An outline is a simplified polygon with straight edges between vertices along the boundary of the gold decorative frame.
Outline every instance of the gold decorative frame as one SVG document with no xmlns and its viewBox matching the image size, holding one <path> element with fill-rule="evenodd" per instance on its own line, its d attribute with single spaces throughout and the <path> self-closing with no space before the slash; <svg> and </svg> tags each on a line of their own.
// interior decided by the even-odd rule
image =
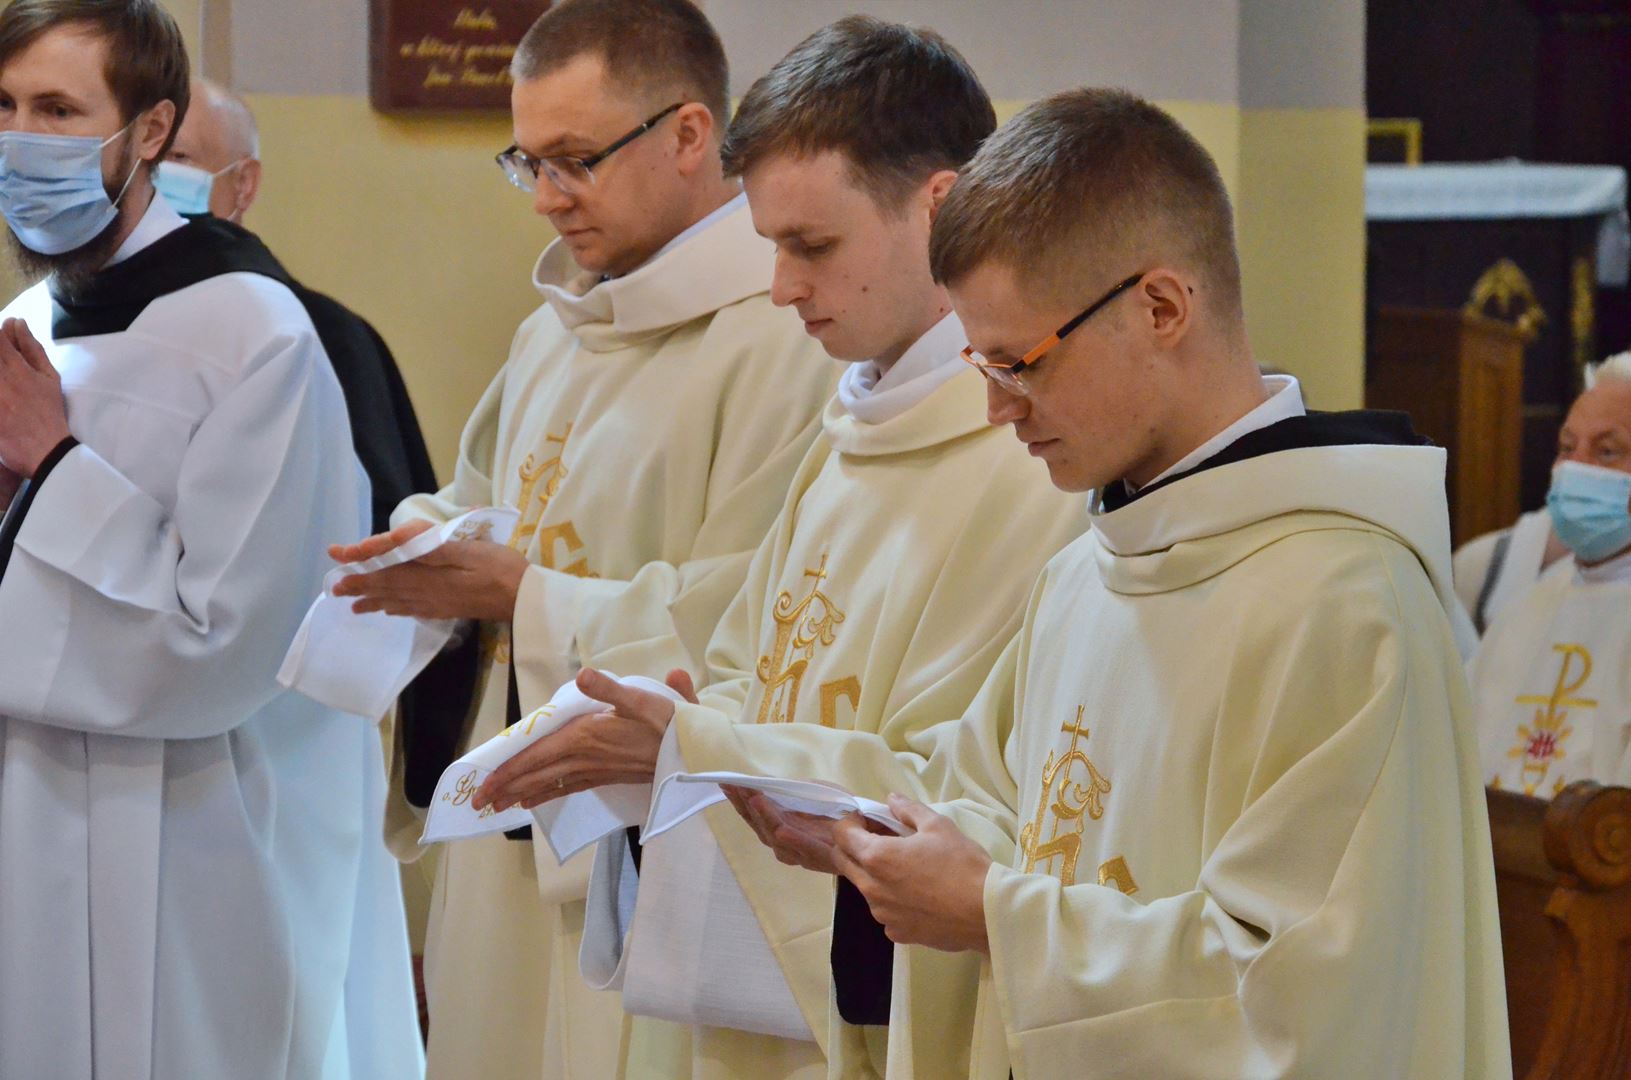
<svg viewBox="0 0 1631 1080">
<path fill-rule="evenodd" d="M 1573 355 L 1576 372 L 1576 390 L 1583 388 L 1586 369 L 1595 361 L 1595 273 L 1590 259 L 1585 256 L 1577 256 L 1571 267 L 1571 307 L 1570 320 Z"/>
<path fill-rule="evenodd" d="M 1367 120 L 1367 140 L 1392 138 L 1403 139 L 1405 164 L 1411 166 L 1421 165 L 1422 161 L 1422 123 L 1420 119 L 1412 118 L 1376 118 Z"/>
<path fill-rule="evenodd" d="M 1469 313 L 1494 318 L 1513 325 L 1523 334 L 1526 342 L 1532 342 L 1539 336 L 1540 330 L 1549 320 L 1537 297 L 1529 278 L 1512 259 L 1502 258 L 1488 268 L 1474 285 L 1464 310 Z"/>
</svg>

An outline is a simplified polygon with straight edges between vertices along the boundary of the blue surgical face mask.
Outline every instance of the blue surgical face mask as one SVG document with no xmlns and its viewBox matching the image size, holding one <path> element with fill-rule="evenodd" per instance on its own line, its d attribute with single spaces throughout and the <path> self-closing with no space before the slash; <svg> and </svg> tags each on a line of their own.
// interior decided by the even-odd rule
<svg viewBox="0 0 1631 1080">
<path fill-rule="evenodd" d="M 198 215 L 208 213 L 214 181 L 219 177 L 243 164 L 249 158 L 242 158 L 212 173 L 193 165 L 172 161 L 161 162 L 155 171 L 154 182 L 157 189 L 179 214 Z"/>
<path fill-rule="evenodd" d="M 102 149 L 127 131 L 130 125 L 107 139 L 14 131 L 0 132 L 0 213 L 24 246 L 44 255 L 56 255 L 76 249 L 98 236 L 117 217 L 117 201 L 122 198 L 139 164 L 134 163 L 116 199 L 108 198 L 101 167 Z"/>
<path fill-rule="evenodd" d="M 163 161 L 156 167 L 154 174 L 154 184 L 159 193 L 178 213 L 191 216 L 207 213 L 215 175 L 195 166 L 173 161 Z"/>
<path fill-rule="evenodd" d="M 1595 564 L 1631 547 L 1631 473 L 1573 461 L 1564 461 L 1554 468 L 1547 504 L 1554 530 L 1580 563 Z"/>
</svg>

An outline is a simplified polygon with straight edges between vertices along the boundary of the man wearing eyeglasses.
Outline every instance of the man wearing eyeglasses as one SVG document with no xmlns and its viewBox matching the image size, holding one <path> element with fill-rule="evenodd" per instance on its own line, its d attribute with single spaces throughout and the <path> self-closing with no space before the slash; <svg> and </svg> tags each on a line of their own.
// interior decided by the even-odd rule
<svg viewBox="0 0 1631 1080">
<path fill-rule="evenodd" d="M 408 803 L 424 807 L 444 766 L 547 700 L 583 663 L 641 672 L 647 643 L 679 641 L 691 672 L 782 500 L 797 465 L 813 439 L 837 372 L 794 317 L 770 303 L 774 247 L 756 235 L 738 185 L 724 177 L 718 149 L 728 112 L 727 62 L 715 31 L 688 0 L 566 0 L 541 17 L 520 43 L 512 68 L 514 145 L 499 155 L 499 167 L 559 233 L 533 271 L 545 305 L 520 326 L 510 356 L 467 425 L 453 483 L 438 494 L 407 499 L 394 516 L 395 530 L 334 554 L 344 562 L 378 553 L 468 508 L 490 504 L 514 507 L 521 519 L 508 545 L 476 540 L 446 546 L 426 559 L 343 581 L 335 592 L 356 597 L 359 610 L 478 623 L 462 650 L 428 669 L 413 690 L 416 722 L 401 733 L 401 784 Z M 555 926 L 581 921 L 587 861 L 556 868 L 545 844 L 536 870 L 531 841 L 494 836 L 462 840 L 441 850 L 424 961 L 430 1016 L 430 1076 L 544 1076 L 546 1002 L 565 992 L 555 958 Z M 589 1040 L 602 1017 L 570 1016 L 577 1034 Z M 620 1015 L 614 1006 L 604 1017 L 612 1054 Z"/>
<path fill-rule="evenodd" d="M 963 719 L 919 739 L 932 756 L 891 753 L 873 735 L 756 728 L 680 733 L 687 769 L 743 769 L 772 755 L 796 776 L 841 778 L 862 796 L 885 798 L 910 835 L 878 835 L 855 815 L 837 822 L 787 813 L 757 795 L 738 807 L 782 859 L 843 878 L 831 952 L 837 1002 L 860 1002 L 889 1024 L 887 1075 L 1029 1080 L 1092 1077 L 1510 1077 L 1499 934 L 1485 802 L 1453 617 L 1443 451 L 1423 444 L 1394 413 L 1305 414 L 1293 385 L 1260 377 L 1247 339 L 1229 199 L 1211 157 L 1164 111 L 1120 91 L 1075 90 L 1031 105 L 986 141 L 944 202 L 930 245 L 934 276 L 947 286 L 988 384 L 990 419 L 1011 426 L 1060 488 L 1092 494 L 1093 531 L 1052 559 L 1034 588 L 1022 630 Z M 859 1075 L 854 1057 L 832 1074 Z"/>
</svg>

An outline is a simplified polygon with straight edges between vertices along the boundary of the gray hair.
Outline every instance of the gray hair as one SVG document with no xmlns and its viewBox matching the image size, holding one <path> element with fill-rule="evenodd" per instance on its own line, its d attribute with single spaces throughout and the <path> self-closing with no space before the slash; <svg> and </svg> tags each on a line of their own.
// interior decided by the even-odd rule
<svg viewBox="0 0 1631 1080">
<path fill-rule="evenodd" d="M 1585 390 L 1593 389 L 1599 379 L 1608 379 L 1631 383 L 1631 350 L 1610 356 L 1598 364 L 1587 366 L 1584 376 Z"/>
</svg>

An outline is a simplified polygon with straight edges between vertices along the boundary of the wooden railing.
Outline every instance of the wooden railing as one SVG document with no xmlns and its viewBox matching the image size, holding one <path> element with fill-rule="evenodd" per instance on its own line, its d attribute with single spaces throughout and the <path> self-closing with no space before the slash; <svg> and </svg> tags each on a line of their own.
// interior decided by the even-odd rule
<svg viewBox="0 0 1631 1080">
<path fill-rule="evenodd" d="M 1624 1080 L 1631 1075 L 1631 789 L 1580 781 L 1550 802 L 1500 790 L 1487 792 L 1494 849 L 1515 1076 L 1529 1080 Z"/>
</svg>

